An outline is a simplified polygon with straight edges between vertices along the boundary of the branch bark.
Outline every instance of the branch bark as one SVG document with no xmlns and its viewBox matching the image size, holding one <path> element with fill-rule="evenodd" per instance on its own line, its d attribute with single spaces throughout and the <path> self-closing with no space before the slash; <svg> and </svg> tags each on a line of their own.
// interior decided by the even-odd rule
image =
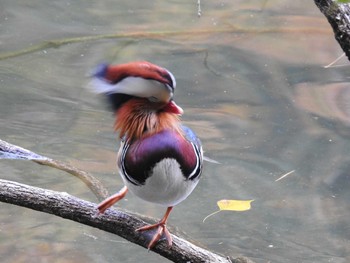
<svg viewBox="0 0 350 263">
<path fill-rule="evenodd" d="M 153 232 L 136 232 L 135 229 L 141 227 L 147 223 L 129 214 L 113 209 L 108 209 L 104 215 L 97 215 L 96 204 L 82 200 L 66 193 L 53 191 L 5 180 L 0 180 L 0 201 L 16 205 L 51 214 L 100 229 L 108 232 L 116 234 L 134 243 L 146 248 L 150 239 L 152 238 Z M 221 256 L 199 247 L 177 236 L 173 235 L 173 244 L 170 249 L 165 242 L 161 242 L 154 247 L 153 251 L 174 262 L 215 262 L 220 263 L 237 262 L 235 263 L 252 262 L 247 259 L 243 258 L 232 259 Z"/>
<path fill-rule="evenodd" d="M 344 4 L 337 2 L 339 1 L 331 0 L 314 0 L 315 3 L 320 10 L 325 16 L 332 27 L 334 32 L 335 38 L 336 39 L 350 61 L 350 4 Z"/>
</svg>

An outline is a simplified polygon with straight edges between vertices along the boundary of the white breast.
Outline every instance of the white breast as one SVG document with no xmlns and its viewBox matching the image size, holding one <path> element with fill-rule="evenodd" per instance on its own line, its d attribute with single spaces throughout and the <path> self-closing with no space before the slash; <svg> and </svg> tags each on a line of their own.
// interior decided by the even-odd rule
<svg viewBox="0 0 350 263">
<path fill-rule="evenodd" d="M 186 180 L 182 173 L 182 172 L 178 163 L 175 159 L 166 158 L 156 164 L 153 169 L 150 177 L 146 181 L 144 185 L 139 186 L 132 184 L 122 176 L 124 182 L 127 186 L 130 191 L 140 198 L 146 201 L 166 206 L 173 206 L 185 200 L 188 196 L 193 190 L 197 184 L 199 180 Z"/>
</svg>

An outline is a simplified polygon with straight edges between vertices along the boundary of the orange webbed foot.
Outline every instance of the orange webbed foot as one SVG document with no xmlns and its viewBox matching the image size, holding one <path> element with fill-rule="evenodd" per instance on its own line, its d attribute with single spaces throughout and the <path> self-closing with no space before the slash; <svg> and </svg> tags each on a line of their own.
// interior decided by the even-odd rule
<svg viewBox="0 0 350 263">
<path fill-rule="evenodd" d="M 154 247 L 157 242 L 158 242 L 164 232 L 168 245 L 171 246 L 172 244 L 172 238 L 170 233 L 167 228 L 165 223 L 160 222 L 160 223 L 155 224 L 146 226 L 136 229 L 136 231 L 146 231 L 151 229 L 158 228 L 152 239 L 148 245 L 148 248 L 149 250 Z"/>
<path fill-rule="evenodd" d="M 136 229 L 136 231 L 145 231 L 150 230 L 156 228 L 158 228 L 152 239 L 148 245 L 148 248 L 149 250 L 154 247 L 161 237 L 164 232 L 169 248 L 172 244 L 172 239 L 171 235 L 166 226 L 166 223 L 169 215 L 172 209 L 172 207 L 168 207 L 166 212 L 164 216 L 158 223 L 151 225 L 149 225 Z"/>
</svg>

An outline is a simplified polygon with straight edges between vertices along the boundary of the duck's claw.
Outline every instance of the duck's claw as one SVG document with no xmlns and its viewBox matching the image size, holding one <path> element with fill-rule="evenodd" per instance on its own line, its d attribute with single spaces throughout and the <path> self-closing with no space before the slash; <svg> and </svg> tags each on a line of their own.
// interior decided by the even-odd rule
<svg viewBox="0 0 350 263">
<path fill-rule="evenodd" d="M 154 228 L 158 228 L 152 239 L 148 245 L 148 248 L 149 250 L 154 247 L 156 243 L 157 243 L 162 236 L 163 232 L 164 233 L 167 240 L 168 245 L 171 246 L 172 244 L 172 238 L 170 233 L 167 228 L 165 223 L 161 222 L 158 223 L 153 225 L 151 225 L 145 226 L 137 229 L 136 231 L 146 231 Z"/>
<path fill-rule="evenodd" d="M 169 248 L 172 244 L 172 239 L 171 235 L 166 226 L 166 223 L 169 215 L 172 209 L 172 207 L 168 207 L 165 214 L 161 220 L 156 224 L 144 226 L 140 228 L 136 229 L 136 231 L 146 231 L 151 229 L 158 228 L 157 231 L 154 235 L 148 246 L 148 248 L 149 250 L 154 247 L 157 242 L 158 242 L 164 232 Z"/>
</svg>

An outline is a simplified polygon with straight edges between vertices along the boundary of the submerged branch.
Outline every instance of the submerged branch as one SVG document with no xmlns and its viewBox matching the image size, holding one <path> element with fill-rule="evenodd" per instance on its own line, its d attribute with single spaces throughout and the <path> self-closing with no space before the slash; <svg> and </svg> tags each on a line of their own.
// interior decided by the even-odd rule
<svg viewBox="0 0 350 263">
<path fill-rule="evenodd" d="M 272 33 L 281 32 L 290 33 L 297 32 L 299 33 L 303 31 L 308 32 L 312 31 L 318 33 L 323 33 L 328 32 L 320 27 L 320 29 L 310 28 L 299 29 L 287 28 L 270 28 L 266 29 L 250 28 L 242 28 L 238 26 L 228 26 L 221 28 L 195 30 L 181 31 L 166 31 L 144 32 L 119 33 L 113 34 L 108 34 L 88 36 L 75 37 L 62 39 L 51 40 L 43 42 L 33 46 L 12 52 L 0 53 L 0 60 L 11 58 L 44 50 L 52 48 L 57 48 L 64 45 L 83 42 L 99 40 L 110 39 L 119 39 L 123 38 L 138 39 L 163 39 L 171 37 L 181 37 L 206 35 L 210 34 L 221 33 L 240 33 L 251 34 Z"/>
<path fill-rule="evenodd" d="M 70 165 L 63 162 L 54 160 L 50 158 L 40 155 L 28 150 L 18 146 L 9 143 L 0 139 L 0 159 L 10 159 L 29 160 L 39 164 L 49 166 L 66 172 L 76 177 L 86 184 L 96 197 L 100 201 L 108 197 L 109 195 L 108 191 L 102 184 L 99 180 L 86 172 L 78 169 Z"/>
<path fill-rule="evenodd" d="M 51 214 L 80 223 L 100 229 L 115 234 L 143 247 L 146 248 L 154 233 L 150 231 L 146 232 L 136 232 L 135 229 L 147 224 L 136 217 L 115 209 L 109 209 L 102 215 L 97 215 L 97 205 L 93 203 L 79 199 L 66 193 L 58 192 L 30 186 L 5 180 L 0 180 L 0 201 Z M 154 247 L 153 251 L 174 262 L 216 262 L 220 263 L 237 262 L 252 262 L 244 258 L 231 259 L 223 257 L 195 245 L 177 236 L 173 235 L 173 243 L 172 247 L 168 247 L 166 242 L 161 242 Z"/>
<path fill-rule="evenodd" d="M 63 162 L 54 160 L 52 159 L 47 159 L 43 160 L 32 160 L 32 161 L 41 165 L 44 165 L 52 167 L 66 172 L 78 178 L 88 186 L 91 191 L 92 191 L 99 201 L 103 200 L 109 196 L 109 192 L 108 191 L 102 184 L 98 179 L 84 171 L 78 169 L 73 166 Z"/>
</svg>

